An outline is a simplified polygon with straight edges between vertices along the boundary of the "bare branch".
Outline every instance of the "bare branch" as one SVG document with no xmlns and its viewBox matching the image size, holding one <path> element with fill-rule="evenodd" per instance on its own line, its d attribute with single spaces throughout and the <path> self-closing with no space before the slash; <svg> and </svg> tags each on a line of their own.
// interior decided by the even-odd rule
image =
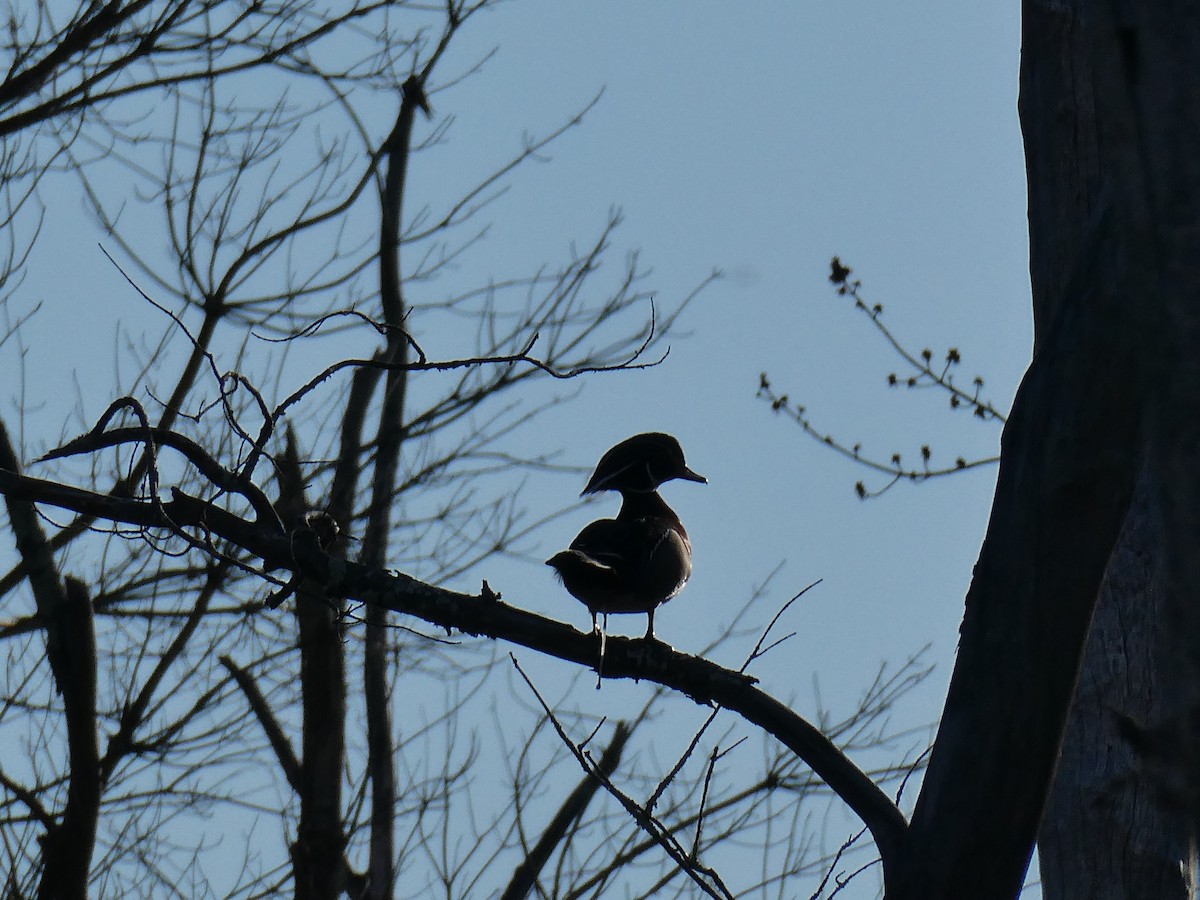
<svg viewBox="0 0 1200 900">
<path fill-rule="evenodd" d="M 955 384 L 953 371 L 963 360 L 957 348 L 947 349 L 941 369 L 934 369 L 932 351 L 927 348 L 915 353 L 903 346 L 882 321 L 882 305 L 869 306 L 860 296 L 861 281 L 849 279 L 853 271 L 834 256 L 829 281 L 837 287 L 837 294 L 853 298 L 855 308 L 865 314 L 878 332 L 914 373 L 907 376 L 887 375 L 887 383 L 894 387 L 902 384 L 911 389 L 935 388 L 948 395 L 951 409 L 970 409 L 975 417 L 984 421 L 1007 422 L 1006 417 L 980 396 L 985 381 L 977 375 L 973 380 L 973 390 L 968 393 Z M 805 405 L 792 402 L 788 394 L 775 391 L 766 372 L 760 374 L 757 396 L 770 404 L 772 411 L 787 415 L 809 436 L 846 458 L 868 469 L 891 477 L 881 488 L 868 489 L 862 480 L 856 483 L 855 490 L 860 499 L 878 497 L 903 480 L 918 482 L 997 463 L 999 455 L 973 459 L 958 455 L 952 465 L 930 466 L 932 455 L 929 443 L 920 447 L 921 467 L 904 466 L 900 452 L 894 452 L 888 461 L 863 455 L 861 441 L 850 444 L 816 428 L 809 417 Z"/>
</svg>

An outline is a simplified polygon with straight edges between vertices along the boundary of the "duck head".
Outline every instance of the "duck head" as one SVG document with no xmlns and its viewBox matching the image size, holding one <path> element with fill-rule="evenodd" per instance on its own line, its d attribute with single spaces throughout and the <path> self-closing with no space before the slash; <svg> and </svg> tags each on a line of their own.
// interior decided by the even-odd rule
<svg viewBox="0 0 1200 900">
<path fill-rule="evenodd" d="M 686 464 L 681 446 L 673 436 L 663 433 L 642 433 L 629 438 L 614 446 L 603 455 L 581 495 L 608 490 L 624 492 L 645 493 L 654 491 L 664 482 L 675 479 L 706 483 L 706 478 L 690 469 Z"/>
</svg>

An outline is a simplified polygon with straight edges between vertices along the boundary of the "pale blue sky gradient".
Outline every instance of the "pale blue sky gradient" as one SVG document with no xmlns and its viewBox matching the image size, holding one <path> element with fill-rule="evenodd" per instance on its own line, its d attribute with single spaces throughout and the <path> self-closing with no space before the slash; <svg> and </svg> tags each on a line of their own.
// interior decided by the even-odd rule
<svg viewBox="0 0 1200 900">
<path fill-rule="evenodd" d="M 572 238 L 587 244 L 613 205 L 625 212 L 610 265 L 615 276 L 625 252 L 639 251 L 656 294 L 670 304 L 717 267 L 726 275 L 692 303 L 665 363 L 654 370 L 590 378 L 581 395 L 510 439 L 512 450 L 564 447 L 563 462 L 589 468 L 609 445 L 641 430 L 675 433 L 708 485 L 670 484 L 663 492 L 686 522 L 696 550 L 694 579 L 656 618 L 658 637 L 686 651 L 711 643 L 752 589 L 782 562 L 763 609 L 763 622 L 795 592 L 819 578 L 824 582 L 788 612 L 781 628 L 798 633 L 756 668 L 766 689 L 812 715 L 816 677 L 828 708 L 846 710 L 885 659 L 898 664 L 928 643 L 937 671 L 896 713 L 896 729 L 935 721 L 951 668 L 962 603 L 986 524 L 995 472 L 989 468 L 918 486 L 903 484 L 872 503 L 855 499 L 855 480 L 881 481 L 824 449 L 755 398 L 760 371 L 807 408 L 815 424 L 879 457 L 932 445 L 935 464 L 997 452 L 1000 429 L 950 412 L 944 395 L 887 389 L 884 376 L 901 365 L 865 321 L 826 281 L 830 256 L 849 262 L 898 338 L 914 349 L 961 350 L 963 383 L 978 373 L 987 378 L 986 396 L 1006 410 L 1029 356 L 1031 335 L 1022 151 L 1016 111 L 1019 28 L 1018 4 L 756 2 L 752 3 L 519 0 L 471 22 L 434 77 L 435 87 L 498 47 L 480 74 L 432 97 L 435 115 L 456 118 L 444 144 L 413 158 L 408 209 L 443 200 L 519 149 L 522 133 L 544 134 L 605 90 L 595 110 L 549 151 L 553 162 L 525 169 L 486 217 L 497 224 L 463 264 L 462 283 L 524 273 L 542 261 L 562 258 Z M 111 397 L 115 328 L 149 314 L 95 247 L 104 237 L 70 196 L 52 196 L 46 229 L 57 238 L 39 243 L 27 292 L 46 304 L 28 330 L 30 381 L 43 386 L 24 441 L 32 451 L 93 420 Z M 614 512 L 615 500 L 602 497 L 526 542 L 528 560 L 488 563 L 449 586 L 473 591 L 484 577 L 510 601 L 586 628 L 589 619 L 541 563 L 590 519 Z M 534 518 L 574 502 L 583 480 L 545 472 L 528 480 L 527 504 Z M 615 685 L 597 693 L 585 682 L 574 704 L 616 718 L 645 695 L 645 686 Z M 75 387 L 51 374 L 64 367 L 85 387 L 85 414 L 73 420 Z M 379 97 L 379 136 L 389 129 L 397 98 Z M 640 635 L 643 619 L 615 617 L 611 631 Z M 424 349 L 437 358 L 455 337 L 427 334 Z M 869 879 L 840 895 L 850 900 L 875 895 Z M 412 302 L 435 302 L 442 286 L 419 287 Z M 566 666 L 548 662 L 537 670 L 567 676 Z M 151 313 L 145 332 L 156 336 L 162 319 Z"/>
</svg>

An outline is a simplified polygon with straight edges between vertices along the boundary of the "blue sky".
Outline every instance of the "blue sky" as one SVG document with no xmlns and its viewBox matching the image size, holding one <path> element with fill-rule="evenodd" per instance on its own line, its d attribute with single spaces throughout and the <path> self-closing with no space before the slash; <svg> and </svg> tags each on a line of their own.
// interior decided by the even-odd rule
<svg viewBox="0 0 1200 900">
<path fill-rule="evenodd" d="M 678 482 L 664 489 L 694 536 L 696 569 L 690 586 L 655 617 L 660 637 L 683 649 L 705 645 L 739 601 L 780 562 L 785 566 L 771 585 L 771 610 L 814 579 L 824 582 L 787 613 L 785 628 L 798 632 L 760 670 L 766 688 L 811 712 L 815 677 L 828 707 L 848 706 L 884 659 L 899 663 L 928 643 L 936 673 L 896 716 L 912 725 L 936 720 L 953 658 L 963 599 L 986 524 L 995 474 L 990 468 L 915 487 L 902 484 L 880 499 L 859 503 L 851 487 L 863 474 L 754 400 L 759 372 L 806 405 L 815 424 L 886 457 L 898 449 L 911 460 L 926 441 L 940 460 L 996 453 L 1000 430 L 951 413 L 940 394 L 889 390 L 883 381 L 900 363 L 825 279 L 834 253 L 851 264 L 897 336 L 914 349 L 959 347 L 964 359 L 960 381 L 980 373 L 997 408 L 1006 409 L 1029 357 L 1031 337 L 1023 162 L 1016 108 L 1020 24 L 1017 5 L 846 3 L 529 3 L 507 6 L 472 36 L 500 48 L 486 75 L 463 87 L 482 119 L 460 113 L 462 129 L 494 134 L 513 121 L 544 130 L 604 86 L 605 94 L 593 115 L 554 150 L 554 164 L 527 174 L 511 201 L 525 229 L 496 241 L 533 255 L 591 224 L 614 202 L 626 212 L 622 240 L 641 251 L 663 295 L 678 294 L 714 266 L 728 276 L 697 300 L 666 363 L 655 372 L 595 379 L 578 400 L 529 438 L 562 441 L 573 459 L 587 466 L 613 441 L 643 429 L 668 430 L 680 437 L 692 466 L 710 478 L 707 488 Z M 567 601 L 534 565 L 520 588 L 550 614 Z M 579 512 L 545 548 L 555 550 L 607 500 Z M 547 496 L 566 500 L 577 487 L 567 478 L 546 485 Z M 640 617 L 622 629 L 636 634 Z"/>
<path fill-rule="evenodd" d="M 524 169 L 488 216 L 497 223 L 464 266 L 504 276 L 563 255 L 572 237 L 585 243 L 614 205 L 625 215 L 610 266 L 635 249 L 654 272 L 648 283 L 669 304 L 716 268 L 725 274 L 691 305 L 666 362 L 651 371 L 592 377 L 578 397 L 512 438 L 513 450 L 562 447 L 566 463 L 589 467 L 610 444 L 641 430 L 675 433 L 709 486 L 676 483 L 663 490 L 693 535 L 697 568 L 689 587 L 656 615 L 658 637 L 686 651 L 708 644 L 756 584 L 782 563 L 763 609 L 764 621 L 797 590 L 820 578 L 823 583 L 786 614 L 783 627 L 798 634 L 760 664 L 764 687 L 812 714 L 814 678 L 828 708 L 847 708 L 886 659 L 898 664 L 927 644 L 937 671 L 896 713 L 898 728 L 934 722 L 950 674 L 962 602 L 986 524 L 995 472 L 985 469 L 918 486 L 901 484 L 879 500 L 859 502 L 852 485 L 868 475 L 824 449 L 754 398 L 760 371 L 807 408 L 816 425 L 883 457 L 931 444 L 935 462 L 996 453 L 999 429 L 950 412 L 941 394 L 889 390 L 884 377 L 901 364 L 826 280 L 830 256 L 849 262 L 898 338 L 913 348 L 960 349 L 963 382 L 978 373 L 987 379 L 986 395 L 1005 410 L 1029 357 L 1031 337 L 1023 167 L 1016 107 L 1019 37 L 1018 5 L 941 2 L 752 3 L 519 0 L 471 22 L 433 78 L 439 84 L 498 49 L 480 73 L 433 97 L 434 113 L 456 118 L 444 145 L 414 157 L 410 174 L 409 209 L 443 198 L 518 149 L 522 133 L 545 134 L 604 90 L 597 108 L 549 151 L 553 161 Z M 70 268 L 36 256 L 30 287 L 46 303 L 28 338 L 62 333 L 66 321 L 99 337 L 85 346 L 58 340 L 59 353 L 32 362 L 34 376 L 66 364 L 83 384 L 112 382 L 115 325 L 147 313 L 95 248 L 100 229 L 78 218 L 78 200 L 52 197 L 49 224 L 79 248 Z M 482 576 L 514 602 L 585 627 L 589 619 L 540 562 L 615 503 L 603 498 L 551 525 L 527 544 L 530 558 L 471 571 L 455 586 L 473 591 Z M 529 483 L 526 501 L 535 517 L 573 502 L 582 480 L 548 473 Z M 75 408 L 73 383 L 63 382 L 31 420 L 52 444 Z M 583 708 L 610 715 L 641 689 L 619 685 L 575 700 Z M 614 632 L 640 634 L 642 618 L 610 620 Z M 110 397 L 85 398 L 85 419 L 94 418 Z M 378 98 L 389 124 L 396 98 Z"/>
<path fill-rule="evenodd" d="M 871 450 L 912 454 L 927 441 L 938 459 L 996 451 L 998 431 L 948 413 L 944 397 L 886 389 L 883 378 L 899 366 L 863 319 L 825 282 L 831 255 L 849 261 L 898 337 L 915 348 L 959 348 L 964 358 L 960 381 L 981 373 L 996 404 L 1005 408 L 1028 359 L 1030 336 L 1022 158 L 1016 113 L 1017 11 L 967 11 L 947 2 L 900 11 L 881 3 L 846 4 L 834 13 L 812 4 L 694 5 L 600 3 L 533 3 L 506 5 L 467 35 L 499 52 L 482 76 L 454 90 L 454 146 L 508 152 L 521 128 L 545 132 L 603 87 L 606 92 L 595 112 L 553 150 L 553 164 L 527 171 L 496 214 L 521 223 L 490 236 L 483 253 L 533 261 L 564 245 L 564 235 L 588 235 L 612 204 L 626 214 L 619 240 L 640 252 L 662 297 L 679 296 L 715 266 L 727 275 L 695 302 L 665 364 L 653 372 L 594 379 L 564 416 L 563 441 L 580 465 L 590 465 L 614 440 L 650 427 L 674 432 L 711 483 L 707 489 L 669 488 L 698 530 L 696 579 L 681 602 L 695 605 L 750 583 L 785 558 L 795 578 L 849 579 L 835 606 L 843 616 L 865 608 L 880 616 L 880 636 L 927 635 L 949 651 L 967 578 L 986 519 L 992 475 L 983 471 L 915 489 L 902 485 L 881 500 L 861 505 L 851 490 L 861 472 L 823 450 L 753 399 L 760 371 L 805 405 L 816 423 Z M 529 439 L 553 441 L 549 426 Z"/>
<path fill-rule="evenodd" d="M 753 399 L 760 371 L 805 405 L 817 426 L 886 457 L 898 449 L 911 459 L 929 442 L 935 462 L 996 453 L 1000 430 L 949 411 L 941 394 L 888 390 L 883 379 L 901 364 L 826 280 L 831 255 L 849 261 L 899 339 L 915 349 L 958 347 L 964 358 L 959 380 L 981 374 L 997 407 L 1006 410 L 1029 356 L 1031 336 L 1022 151 L 1016 108 L 1020 24 L 1017 5 L 846 3 L 519 3 L 505 7 L 470 36 L 499 52 L 483 76 L 446 95 L 446 105 L 463 98 L 452 140 L 484 145 L 520 125 L 543 132 L 604 87 L 604 97 L 586 123 L 555 148 L 553 165 L 532 170 L 506 200 L 522 228 L 488 242 L 500 253 L 536 255 L 587 229 L 614 203 L 626 212 L 620 240 L 641 251 L 663 296 L 679 295 L 714 266 L 727 275 L 695 302 L 666 363 L 654 372 L 596 378 L 574 404 L 548 418 L 528 439 L 563 443 L 571 460 L 589 466 L 610 443 L 640 430 L 667 430 L 679 436 L 694 468 L 708 476 L 710 485 L 670 484 L 663 491 L 684 517 L 695 543 L 696 571 L 687 589 L 655 617 L 660 637 L 683 649 L 706 645 L 737 603 L 780 562 L 784 567 L 771 586 L 771 611 L 811 581 L 824 580 L 785 616 L 797 636 L 762 663 L 764 686 L 811 712 L 815 677 L 828 707 L 844 706 L 865 687 L 882 659 L 899 663 L 928 643 L 937 671 L 896 716 L 910 725 L 936 720 L 953 658 L 963 599 L 986 524 L 995 474 L 990 468 L 915 487 L 903 483 L 879 500 L 858 502 L 851 487 L 863 474 Z M 587 621 L 532 562 L 519 588 L 535 608 Z M 545 538 L 548 553 L 613 502 L 601 500 Z M 550 504 L 573 497 L 575 482 L 559 478 L 541 487 Z M 636 634 L 638 619 L 612 628 Z M 619 692 L 604 691 L 599 703 L 616 703 Z"/>
</svg>

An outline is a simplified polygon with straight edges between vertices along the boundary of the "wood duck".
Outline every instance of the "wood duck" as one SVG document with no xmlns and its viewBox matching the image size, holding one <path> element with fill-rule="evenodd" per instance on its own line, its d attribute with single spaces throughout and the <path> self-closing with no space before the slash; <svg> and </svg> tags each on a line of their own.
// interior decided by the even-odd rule
<svg viewBox="0 0 1200 900">
<path fill-rule="evenodd" d="M 587 524 L 567 549 L 552 556 L 546 564 L 554 568 L 568 591 L 590 609 L 595 631 L 597 613 L 648 613 L 647 640 L 653 637 L 654 609 L 680 592 L 692 572 L 691 542 L 677 514 L 661 499 L 656 489 L 664 482 L 677 478 L 706 484 L 706 479 L 687 467 L 681 447 L 675 437 L 660 433 L 638 434 L 618 444 L 603 455 L 582 494 L 614 489 L 622 495 L 622 505 L 616 519 L 603 519 Z"/>
</svg>

